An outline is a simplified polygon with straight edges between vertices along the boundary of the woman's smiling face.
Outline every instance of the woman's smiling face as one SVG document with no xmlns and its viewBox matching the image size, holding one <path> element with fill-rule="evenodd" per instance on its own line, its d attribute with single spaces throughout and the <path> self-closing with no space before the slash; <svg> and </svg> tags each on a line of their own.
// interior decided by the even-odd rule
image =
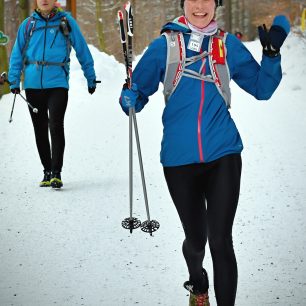
<svg viewBox="0 0 306 306">
<path fill-rule="evenodd" d="M 184 7 L 185 15 L 188 21 L 193 25 L 199 28 L 203 28 L 207 26 L 211 21 L 214 18 L 216 5 L 214 0 L 185 0 L 184 5 Z"/>
</svg>

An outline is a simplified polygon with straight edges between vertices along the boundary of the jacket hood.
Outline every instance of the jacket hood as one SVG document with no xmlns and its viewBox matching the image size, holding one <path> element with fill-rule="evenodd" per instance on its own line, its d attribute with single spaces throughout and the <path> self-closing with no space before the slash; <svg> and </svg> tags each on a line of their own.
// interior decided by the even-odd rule
<svg viewBox="0 0 306 306">
<path fill-rule="evenodd" d="M 182 15 L 182 16 L 176 18 L 171 22 L 169 22 L 162 27 L 161 34 L 166 31 L 178 31 L 184 33 L 190 33 L 191 31 L 188 26 L 187 20 L 186 20 L 185 16 Z"/>
</svg>

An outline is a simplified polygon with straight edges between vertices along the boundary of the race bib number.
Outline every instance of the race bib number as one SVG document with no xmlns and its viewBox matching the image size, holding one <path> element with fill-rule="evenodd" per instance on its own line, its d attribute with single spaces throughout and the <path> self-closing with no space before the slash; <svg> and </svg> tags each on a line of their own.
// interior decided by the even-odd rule
<svg viewBox="0 0 306 306">
<path fill-rule="evenodd" d="M 192 33 L 190 37 L 189 43 L 188 44 L 187 49 L 197 52 L 200 52 L 202 44 L 204 37 L 203 35 L 196 33 Z"/>
</svg>

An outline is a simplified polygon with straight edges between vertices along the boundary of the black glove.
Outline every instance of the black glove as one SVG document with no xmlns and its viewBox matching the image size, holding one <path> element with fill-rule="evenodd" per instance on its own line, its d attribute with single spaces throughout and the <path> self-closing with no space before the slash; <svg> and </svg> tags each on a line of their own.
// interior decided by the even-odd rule
<svg viewBox="0 0 306 306">
<path fill-rule="evenodd" d="M 11 89 L 11 93 L 16 94 L 20 94 L 20 89 L 18 86 L 17 88 L 13 88 Z"/>
<path fill-rule="evenodd" d="M 290 26 L 289 22 L 285 16 L 279 15 L 281 16 L 276 16 L 271 27 L 269 31 L 267 29 L 265 25 L 258 27 L 259 38 L 261 43 L 263 47 L 263 53 L 267 56 L 274 57 L 279 55 L 280 49 L 284 42 L 290 30 Z"/>
<path fill-rule="evenodd" d="M 88 87 L 88 91 L 91 95 L 92 94 L 95 92 L 96 88 L 97 87 Z"/>
</svg>

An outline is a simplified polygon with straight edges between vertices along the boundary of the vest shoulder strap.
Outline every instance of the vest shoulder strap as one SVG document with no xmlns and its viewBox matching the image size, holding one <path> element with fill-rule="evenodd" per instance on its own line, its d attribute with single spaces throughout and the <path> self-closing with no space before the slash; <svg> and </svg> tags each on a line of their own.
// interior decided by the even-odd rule
<svg viewBox="0 0 306 306">
<path fill-rule="evenodd" d="M 165 75 L 164 80 L 164 89 L 163 93 L 164 93 L 165 102 L 167 102 L 174 91 L 182 76 L 183 71 L 185 64 L 186 53 L 183 35 L 183 33 L 170 31 L 171 32 L 164 32 L 162 35 L 166 36 L 167 44 L 167 58 Z"/>
<path fill-rule="evenodd" d="M 25 44 L 23 48 L 22 53 L 23 63 L 25 63 L 25 57 L 26 51 L 28 47 L 30 39 L 35 29 L 36 21 L 31 15 L 28 19 L 27 23 L 26 23 L 24 35 L 25 40 Z"/>
<path fill-rule="evenodd" d="M 227 53 L 225 42 L 228 34 L 221 30 L 219 30 L 216 34 L 210 37 L 209 46 L 209 63 L 211 72 L 214 80 L 215 80 L 215 84 L 220 94 L 223 98 L 227 107 L 230 108 L 231 104 L 231 92 L 229 84 L 230 84 L 230 74 L 228 66 L 226 57 Z"/>
</svg>

